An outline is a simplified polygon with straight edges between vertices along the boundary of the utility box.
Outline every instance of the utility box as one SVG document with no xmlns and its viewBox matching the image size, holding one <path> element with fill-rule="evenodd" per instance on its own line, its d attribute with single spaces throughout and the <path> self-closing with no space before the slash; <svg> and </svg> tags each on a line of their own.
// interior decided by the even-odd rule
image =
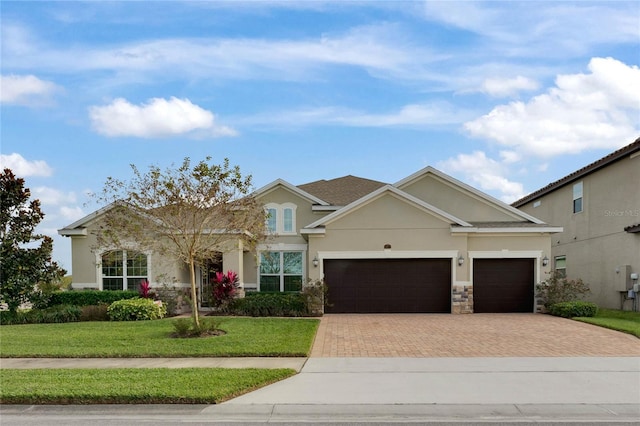
<svg viewBox="0 0 640 426">
<path fill-rule="evenodd" d="M 631 271 L 631 265 L 622 265 L 616 267 L 614 280 L 615 284 L 615 289 L 618 291 L 627 291 L 632 289 L 633 283 L 630 277 Z"/>
</svg>

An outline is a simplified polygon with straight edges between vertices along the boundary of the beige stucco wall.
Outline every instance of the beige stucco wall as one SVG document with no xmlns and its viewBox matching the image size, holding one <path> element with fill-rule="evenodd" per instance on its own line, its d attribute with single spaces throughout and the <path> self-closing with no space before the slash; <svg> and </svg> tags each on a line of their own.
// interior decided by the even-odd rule
<svg viewBox="0 0 640 426">
<path fill-rule="evenodd" d="M 512 213 L 498 208 L 494 205 L 476 195 L 456 186 L 452 186 L 449 182 L 444 181 L 432 174 L 428 174 L 419 179 L 401 187 L 402 190 L 420 199 L 463 220 L 470 222 L 505 221 L 523 221 Z"/>
<path fill-rule="evenodd" d="M 72 288 L 77 289 L 99 289 L 101 284 L 101 274 L 100 255 L 106 251 L 98 246 L 95 234 L 96 228 L 95 224 L 89 224 L 87 236 L 71 236 L 73 277 Z M 159 286 L 164 284 L 173 285 L 188 285 L 190 281 L 188 268 L 182 261 L 162 256 L 157 253 L 147 253 L 149 262 L 148 267 L 149 279 L 152 286 Z M 136 245 L 127 245 L 124 249 L 134 249 Z M 136 248 L 146 252 L 143 248 Z"/>
<path fill-rule="evenodd" d="M 620 290 L 631 281 L 620 277 L 620 266 L 630 265 L 632 272 L 640 273 L 640 234 L 632 234 L 624 231 L 624 227 L 640 222 L 640 154 L 633 158 L 627 157 L 608 166 L 526 204 L 520 209 L 551 224 L 564 227 L 564 232 L 552 236 L 552 256 L 566 256 L 567 276 L 572 279 L 580 278 L 590 285 L 592 292 L 587 298 L 597 303 L 602 307 L 620 309 Z M 583 181 L 583 212 L 574 214 L 572 210 L 573 196 L 573 184 Z M 628 301 L 624 309 L 630 309 L 632 305 Z M 532 207 L 537 200 L 541 204 L 537 207 Z"/>
</svg>

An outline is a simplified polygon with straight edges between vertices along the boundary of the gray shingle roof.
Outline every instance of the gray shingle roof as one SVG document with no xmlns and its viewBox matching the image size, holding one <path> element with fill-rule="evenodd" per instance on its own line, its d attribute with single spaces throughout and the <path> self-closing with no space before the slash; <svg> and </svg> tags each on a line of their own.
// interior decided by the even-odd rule
<svg viewBox="0 0 640 426">
<path fill-rule="evenodd" d="M 300 185 L 297 187 L 335 206 L 345 206 L 387 184 L 385 183 L 350 175 L 329 180 L 320 180 Z"/>
</svg>

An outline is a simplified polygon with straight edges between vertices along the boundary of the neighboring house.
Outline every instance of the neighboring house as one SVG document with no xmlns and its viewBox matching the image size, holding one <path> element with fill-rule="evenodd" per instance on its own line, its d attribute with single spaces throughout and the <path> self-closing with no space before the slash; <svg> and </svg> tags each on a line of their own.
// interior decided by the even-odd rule
<svg viewBox="0 0 640 426">
<path fill-rule="evenodd" d="M 269 213 L 267 225 L 271 237 L 258 245 L 256 253 L 243 250 L 241 245 L 235 245 L 201 268 L 199 281 L 205 292 L 211 271 L 232 269 L 239 273 L 241 284 L 246 291 L 298 291 L 309 280 L 324 279 L 328 287 L 329 305 L 326 312 L 417 312 L 440 313 L 501 312 L 535 312 L 534 286 L 548 273 L 547 259 L 551 254 L 551 235 L 563 231 L 487 195 L 431 167 L 427 167 L 393 185 L 352 176 L 295 186 L 279 179 L 253 193 Z M 139 280 L 147 277 L 155 286 L 163 283 L 159 276 L 170 277 L 186 287 L 188 275 L 182 265 L 165 261 L 156 255 L 129 247 L 108 250 L 96 248 L 92 228 L 102 214 L 98 211 L 60 230 L 59 234 L 71 237 L 72 243 L 74 288 L 95 288 L 99 289 L 134 288 Z"/>
<path fill-rule="evenodd" d="M 624 301 L 633 285 L 632 274 L 640 274 L 640 137 L 636 141 L 585 167 L 511 204 L 527 213 L 563 227 L 565 231 L 553 236 L 551 252 L 553 268 L 570 279 L 581 279 L 591 287 L 591 293 L 587 298 L 602 307 L 619 309 L 623 306 L 628 310 L 632 305 L 630 300 Z"/>
</svg>

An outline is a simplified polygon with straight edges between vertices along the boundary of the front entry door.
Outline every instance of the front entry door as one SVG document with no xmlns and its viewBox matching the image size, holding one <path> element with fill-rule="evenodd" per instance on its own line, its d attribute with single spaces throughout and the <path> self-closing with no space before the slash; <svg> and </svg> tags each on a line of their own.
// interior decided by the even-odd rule
<svg viewBox="0 0 640 426">
<path fill-rule="evenodd" d="M 201 267 L 201 278 L 199 296 L 199 303 L 201 308 L 210 308 L 214 306 L 213 299 L 213 290 L 212 286 L 217 272 L 223 272 L 222 257 L 222 253 L 220 253 L 213 258 L 207 261 L 205 265 Z"/>
</svg>

